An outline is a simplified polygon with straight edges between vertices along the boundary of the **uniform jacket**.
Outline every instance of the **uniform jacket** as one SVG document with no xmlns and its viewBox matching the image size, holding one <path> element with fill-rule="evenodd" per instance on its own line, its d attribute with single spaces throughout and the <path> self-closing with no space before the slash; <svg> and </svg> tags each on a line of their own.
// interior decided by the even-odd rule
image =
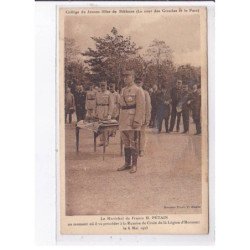
<svg viewBox="0 0 250 250">
<path fill-rule="evenodd" d="M 112 97 L 111 96 L 109 91 L 107 90 L 103 92 L 97 92 L 96 95 L 96 111 L 95 113 L 97 118 L 101 120 L 106 119 L 107 119 L 108 115 L 112 116 L 113 111 L 114 107 L 114 102 Z"/>
<path fill-rule="evenodd" d="M 112 93 L 111 91 L 110 94 L 113 99 L 114 106 L 112 116 L 112 118 L 117 118 L 119 115 L 119 93 L 115 91 Z"/>
<path fill-rule="evenodd" d="M 69 92 L 70 93 L 66 93 L 65 96 L 65 112 L 68 113 L 70 112 L 70 109 L 75 107 L 74 98 L 73 94 Z"/>
<path fill-rule="evenodd" d="M 87 90 L 86 99 L 86 103 L 85 107 L 87 111 L 90 110 L 94 110 L 96 107 L 96 92 L 92 90 L 88 91 Z"/>
<path fill-rule="evenodd" d="M 133 84 L 133 85 L 123 88 L 121 92 L 120 101 L 120 108 L 119 125 L 119 129 L 120 131 L 131 130 L 140 130 L 143 123 L 144 123 L 145 119 L 145 95 L 143 89 Z M 132 125 L 134 121 L 140 125 L 138 128 L 134 129 Z M 133 106 L 134 104 L 134 108 L 128 109 L 123 109 L 123 107 L 129 107 Z"/>
<path fill-rule="evenodd" d="M 151 103 L 151 99 L 149 94 L 148 91 L 144 90 L 145 102 L 145 124 L 149 124 L 151 117 L 151 110 L 152 108 Z"/>
</svg>

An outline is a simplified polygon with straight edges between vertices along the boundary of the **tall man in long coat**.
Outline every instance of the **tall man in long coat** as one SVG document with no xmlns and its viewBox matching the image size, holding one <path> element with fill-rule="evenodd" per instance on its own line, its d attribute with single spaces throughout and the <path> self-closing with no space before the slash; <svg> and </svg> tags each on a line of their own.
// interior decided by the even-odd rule
<svg viewBox="0 0 250 250">
<path fill-rule="evenodd" d="M 201 114 L 200 116 L 201 110 L 201 91 L 200 84 L 198 87 L 195 83 L 195 85 L 193 85 L 193 89 L 191 103 L 192 112 L 193 120 L 196 126 L 196 131 L 195 135 L 197 135 L 201 134 Z"/>
<path fill-rule="evenodd" d="M 181 111 L 182 118 L 183 122 L 184 131 L 182 133 L 184 134 L 188 132 L 189 130 L 189 115 L 190 105 L 192 98 L 188 90 L 188 84 L 183 84 L 182 87 L 181 98 L 177 106 L 177 110 L 179 106 L 179 108 Z"/>
<path fill-rule="evenodd" d="M 158 128 L 158 132 L 161 133 L 162 127 L 162 123 L 164 119 L 165 121 L 165 129 L 166 133 L 169 133 L 169 121 L 171 106 L 170 108 L 171 100 L 170 94 L 169 92 L 166 87 L 167 86 L 162 86 L 162 89 L 159 91 L 158 95 L 157 114 Z"/>
<path fill-rule="evenodd" d="M 182 80 L 177 80 L 176 85 L 176 86 L 172 88 L 170 95 L 171 95 L 172 103 L 171 118 L 170 122 L 170 126 L 169 131 L 172 132 L 175 126 L 176 119 L 177 117 L 177 124 L 176 128 L 177 132 L 179 132 L 179 128 L 180 124 L 181 113 L 178 113 L 176 109 L 178 104 L 179 103 L 181 98 L 182 84 Z"/>
<path fill-rule="evenodd" d="M 86 112 L 85 107 L 86 96 L 82 85 L 78 84 L 77 83 L 74 96 L 75 100 L 76 114 L 77 118 L 77 122 L 85 119 Z"/>
<path fill-rule="evenodd" d="M 120 108 L 119 125 L 119 129 L 121 134 L 121 138 L 124 144 L 125 158 L 125 164 L 121 167 L 116 170 L 120 171 L 125 170 L 131 168 L 130 173 L 134 173 L 137 171 L 138 147 L 139 132 L 144 122 L 145 114 L 145 101 L 144 94 L 142 89 L 135 85 L 134 80 L 134 71 L 130 70 L 125 70 L 127 71 L 123 72 L 124 80 L 126 86 L 122 89 L 120 99 Z M 132 167 L 130 166 L 132 162 Z"/>
</svg>

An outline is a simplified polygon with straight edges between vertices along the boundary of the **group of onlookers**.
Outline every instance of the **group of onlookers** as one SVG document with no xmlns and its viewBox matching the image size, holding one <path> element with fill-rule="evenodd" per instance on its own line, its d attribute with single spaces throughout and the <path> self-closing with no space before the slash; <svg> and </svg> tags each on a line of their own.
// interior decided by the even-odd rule
<svg viewBox="0 0 250 250">
<path fill-rule="evenodd" d="M 151 103 L 152 107 L 151 116 L 150 127 L 157 127 L 160 134 L 162 127 L 162 123 L 164 119 L 165 125 L 166 133 L 173 132 L 176 125 L 176 132 L 180 132 L 180 123 L 182 117 L 183 127 L 183 133 L 187 133 L 189 130 L 189 118 L 192 114 L 193 121 L 196 125 L 196 135 L 201 134 L 201 86 L 196 84 L 189 87 L 188 83 L 184 83 L 180 80 L 177 80 L 176 85 L 172 88 L 170 90 L 165 87 L 167 86 L 161 86 L 159 89 L 155 84 L 150 91 Z"/>
<path fill-rule="evenodd" d="M 164 120 L 166 133 L 169 133 L 174 131 L 179 132 L 181 120 L 183 124 L 183 129 L 182 133 L 187 133 L 189 130 L 189 117 L 192 116 L 192 119 L 196 126 L 196 134 L 201 134 L 201 89 L 200 85 L 194 84 L 190 86 L 181 80 L 177 80 L 176 84 L 173 88 L 169 89 L 164 85 L 159 87 L 155 85 L 150 89 L 144 91 L 148 102 L 150 102 L 150 113 L 147 117 L 150 119 L 148 123 L 149 127 L 153 128 L 157 127 L 159 134 L 162 130 L 162 124 Z M 66 86 L 65 101 L 65 122 L 67 122 L 67 117 L 70 124 L 72 121 L 72 115 L 75 111 L 78 122 L 85 119 L 90 120 L 95 118 L 100 119 L 105 119 L 109 117 L 117 120 L 120 112 L 119 101 L 120 94 L 116 90 L 116 85 L 112 83 L 108 85 L 106 81 L 101 81 L 99 87 L 89 84 L 87 90 L 80 84 Z M 137 79 L 136 82 L 143 88 L 144 88 L 142 79 Z"/>
</svg>

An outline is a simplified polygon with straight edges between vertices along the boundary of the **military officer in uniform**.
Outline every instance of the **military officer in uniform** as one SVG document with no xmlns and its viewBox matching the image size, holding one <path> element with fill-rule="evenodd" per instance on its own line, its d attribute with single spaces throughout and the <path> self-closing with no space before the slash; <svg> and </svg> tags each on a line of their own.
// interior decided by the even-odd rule
<svg viewBox="0 0 250 250">
<path fill-rule="evenodd" d="M 145 130 L 148 125 L 149 125 L 151 117 L 151 108 L 152 110 L 151 103 L 151 99 L 149 94 L 147 90 L 143 89 L 143 84 L 144 84 L 142 79 L 141 78 L 137 78 L 136 81 L 137 86 L 141 88 L 142 88 L 143 92 L 144 92 L 145 104 L 145 113 L 144 122 L 142 125 L 140 133 L 140 145 L 139 156 L 141 157 L 144 155 L 146 142 L 146 132 Z"/>
<path fill-rule="evenodd" d="M 96 93 L 93 89 L 93 85 L 92 82 L 89 86 L 89 89 L 86 94 L 86 99 L 85 108 L 87 112 L 86 117 L 89 119 L 93 119 L 95 117 L 96 101 Z"/>
<path fill-rule="evenodd" d="M 114 106 L 113 99 L 110 94 L 110 93 L 107 89 L 107 82 L 104 81 L 100 83 L 100 92 L 97 92 L 96 95 L 96 112 L 95 110 L 96 118 L 99 120 L 110 120 L 113 112 Z M 108 134 L 102 134 L 100 137 L 101 144 L 100 142 L 99 146 L 102 146 L 105 142 L 107 145 Z"/>
<path fill-rule="evenodd" d="M 116 119 L 117 121 L 119 114 L 119 94 L 116 90 L 115 92 L 115 83 L 111 83 L 110 85 L 110 89 L 109 89 L 111 97 L 113 98 L 114 107 L 112 115 L 111 114 L 112 119 Z"/>
<path fill-rule="evenodd" d="M 125 164 L 121 167 L 116 170 L 121 171 L 131 168 L 130 173 L 135 173 L 137 170 L 138 146 L 139 133 L 144 122 L 145 114 L 145 102 L 144 93 L 142 89 L 135 85 L 134 80 L 134 71 L 130 70 L 125 70 L 127 71 L 123 72 L 124 80 L 126 86 L 122 89 L 120 99 L 119 129 L 124 146 L 125 156 Z"/>
</svg>

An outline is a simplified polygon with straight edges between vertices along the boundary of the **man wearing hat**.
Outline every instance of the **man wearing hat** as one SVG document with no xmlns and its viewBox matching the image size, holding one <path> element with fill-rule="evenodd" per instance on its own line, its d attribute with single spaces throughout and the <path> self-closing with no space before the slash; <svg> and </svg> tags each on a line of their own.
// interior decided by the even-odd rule
<svg viewBox="0 0 250 250">
<path fill-rule="evenodd" d="M 93 89 L 93 84 L 91 83 L 90 82 L 89 89 L 86 94 L 86 100 L 85 109 L 87 110 L 87 114 L 86 115 L 88 119 L 90 119 L 94 118 L 95 114 L 96 104 L 96 93 Z"/>
<path fill-rule="evenodd" d="M 110 93 L 107 89 L 107 83 L 106 81 L 102 81 L 101 83 L 100 81 L 100 92 L 97 92 L 96 95 L 96 109 L 95 114 L 96 112 L 96 118 L 99 120 L 110 120 L 113 112 L 114 106 L 113 99 L 110 94 Z M 101 146 L 105 143 L 107 143 L 108 135 L 101 135 L 100 138 L 101 143 L 98 145 Z"/>
<path fill-rule="evenodd" d="M 151 99 L 149 94 L 147 90 L 143 89 L 143 83 L 144 85 L 142 78 L 137 78 L 136 81 L 137 86 L 141 88 L 143 90 L 145 101 L 145 114 L 144 121 L 141 128 L 140 135 L 140 148 L 139 155 L 140 157 L 144 156 L 146 141 L 146 131 L 145 131 L 147 126 L 149 125 L 151 117 L 151 108 L 152 110 L 151 103 Z"/>
<path fill-rule="evenodd" d="M 142 89 L 135 85 L 134 80 L 134 71 L 130 70 L 125 70 L 123 73 L 124 81 L 126 86 L 122 89 L 120 99 L 119 129 L 121 134 L 121 138 L 124 144 L 125 158 L 125 164 L 121 167 L 116 170 L 121 171 L 131 169 L 129 173 L 134 173 L 137 171 L 137 167 L 138 149 L 139 133 L 144 122 L 145 114 L 145 99 L 144 94 Z"/>
</svg>

